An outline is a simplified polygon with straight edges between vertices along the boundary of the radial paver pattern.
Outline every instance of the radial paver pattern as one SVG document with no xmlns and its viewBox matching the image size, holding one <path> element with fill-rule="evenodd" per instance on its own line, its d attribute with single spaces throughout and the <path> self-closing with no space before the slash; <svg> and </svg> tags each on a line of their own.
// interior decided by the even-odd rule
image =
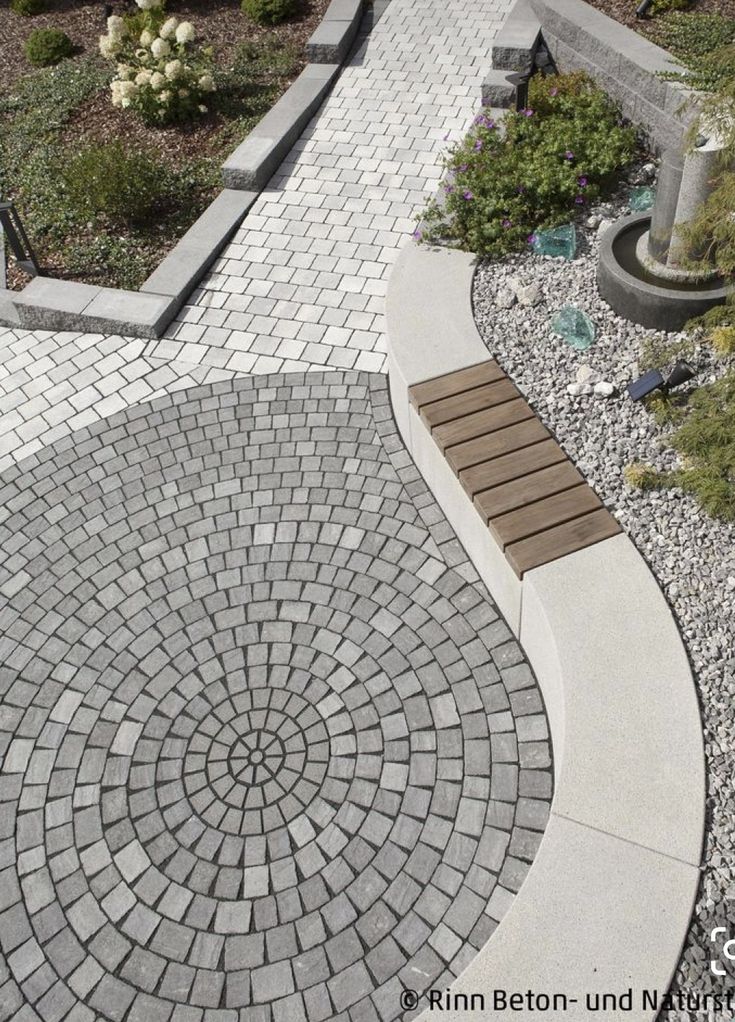
<svg viewBox="0 0 735 1022">
<path fill-rule="evenodd" d="M 384 301 L 388 276 L 402 244 L 416 227 L 415 217 L 437 186 L 448 140 L 461 138 L 479 102 L 481 82 L 490 65 L 492 42 L 511 0 L 392 0 L 382 17 L 352 55 L 323 106 L 248 215 L 242 227 L 168 333 L 168 339 L 150 343 L 149 354 L 255 373 L 304 370 L 314 366 L 381 371 L 385 363 Z"/>
<path fill-rule="evenodd" d="M 474 574 L 395 434 L 384 377 L 337 373 L 234 379 L 183 391 L 119 412 L 63 438 L 0 476 L 0 977 L 0 1018 L 87 1022 L 214 1022 L 397 1019 L 402 988 L 445 987 L 489 938 L 529 868 L 547 818 L 552 779 L 547 724 L 538 688 L 522 653 Z"/>
</svg>

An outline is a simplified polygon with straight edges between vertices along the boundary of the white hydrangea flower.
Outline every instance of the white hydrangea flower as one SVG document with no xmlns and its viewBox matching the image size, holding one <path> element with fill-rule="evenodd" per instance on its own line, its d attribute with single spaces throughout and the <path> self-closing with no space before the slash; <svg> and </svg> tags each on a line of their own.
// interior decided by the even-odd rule
<svg viewBox="0 0 735 1022">
<path fill-rule="evenodd" d="M 165 90 L 159 93 L 158 98 L 159 103 L 166 104 L 172 99 L 172 94 L 169 90 Z"/>
<path fill-rule="evenodd" d="M 107 27 L 110 38 L 121 40 L 125 34 L 125 23 L 123 18 L 112 14 L 107 20 Z"/>
<path fill-rule="evenodd" d="M 179 24 L 178 20 L 175 16 L 171 16 L 164 22 L 159 31 L 160 37 L 164 39 L 170 39 L 175 36 L 177 28 Z"/>
<path fill-rule="evenodd" d="M 210 92 L 215 90 L 215 86 L 212 74 L 206 73 L 199 78 L 199 86 L 203 91 Z"/>
<path fill-rule="evenodd" d="M 122 98 L 120 92 L 120 86 L 122 82 L 118 80 L 113 80 L 110 87 L 111 91 L 111 102 L 114 107 L 121 107 L 122 103 Z"/>
<path fill-rule="evenodd" d="M 162 0 L 136 0 L 138 7 L 145 11 L 150 10 L 156 9 L 162 5 Z"/>
<path fill-rule="evenodd" d="M 108 35 L 102 35 L 99 39 L 99 48 L 101 55 L 109 59 L 114 57 L 120 48 L 120 40 L 114 38 Z"/>
<path fill-rule="evenodd" d="M 129 65 L 123 64 L 117 64 L 117 74 L 119 79 L 124 80 L 130 77 L 132 73 L 132 69 Z"/>
<path fill-rule="evenodd" d="M 135 84 L 140 87 L 149 85 L 151 81 L 152 75 L 149 70 L 144 69 L 139 72 L 136 76 L 134 80 Z"/>
<path fill-rule="evenodd" d="M 169 62 L 165 65 L 165 74 L 166 78 L 173 80 L 181 76 L 183 69 L 182 61 L 176 59 Z"/>
<path fill-rule="evenodd" d="M 151 45 L 151 52 L 156 59 L 161 59 L 169 55 L 171 51 L 170 43 L 166 39 L 156 38 Z"/>
<path fill-rule="evenodd" d="M 199 104 L 201 105 L 198 106 L 198 111 L 203 114 L 206 113 L 208 108 L 204 105 Z"/>
<path fill-rule="evenodd" d="M 156 70 L 151 76 L 150 81 L 150 87 L 156 91 L 158 91 L 163 88 L 164 84 L 166 83 L 166 79 L 164 75 Z"/>
<path fill-rule="evenodd" d="M 195 30 L 193 25 L 189 22 L 184 21 L 176 28 L 176 39 L 179 44 L 187 44 L 192 42 L 195 37 Z"/>
<path fill-rule="evenodd" d="M 183 88 L 178 90 L 178 94 L 180 98 L 188 98 L 190 94 L 189 90 L 185 88 Z"/>
<path fill-rule="evenodd" d="M 133 81 L 121 81 L 119 85 L 120 105 L 125 108 L 129 107 L 137 95 L 139 89 Z"/>
<path fill-rule="evenodd" d="M 150 30 L 146 29 L 141 33 L 139 40 L 141 46 L 145 48 L 150 48 L 155 38 L 155 36 Z"/>
</svg>

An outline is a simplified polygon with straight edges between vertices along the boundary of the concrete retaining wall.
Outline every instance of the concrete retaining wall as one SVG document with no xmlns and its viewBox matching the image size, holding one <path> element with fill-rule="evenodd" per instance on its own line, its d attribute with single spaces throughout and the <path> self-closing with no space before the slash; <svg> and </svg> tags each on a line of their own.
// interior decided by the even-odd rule
<svg viewBox="0 0 735 1022">
<path fill-rule="evenodd" d="M 688 127 L 697 114 L 696 94 L 678 82 L 666 81 L 659 76 L 661 72 L 679 72 L 683 69 L 668 52 L 650 42 L 637 33 L 613 20 L 581 0 L 528 0 L 540 24 L 543 38 L 560 70 L 584 69 L 612 97 L 619 103 L 625 117 L 643 128 L 656 152 L 684 142 Z"/>
</svg>

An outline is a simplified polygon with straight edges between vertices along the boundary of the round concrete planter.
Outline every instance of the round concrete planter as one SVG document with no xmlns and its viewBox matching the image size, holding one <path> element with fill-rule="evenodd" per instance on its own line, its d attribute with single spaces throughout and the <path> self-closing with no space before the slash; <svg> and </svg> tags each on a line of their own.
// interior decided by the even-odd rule
<svg viewBox="0 0 735 1022">
<path fill-rule="evenodd" d="M 600 293 L 617 314 L 648 328 L 670 331 L 680 331 L 688 320 L 725 301 L 731 287 L 704 287 L 700 290 L 660 287 L 639 279 L 628 272 L 619 264 L 614 252 L 614 247 L 619 238 L 625 233 L 636 229 L 651 218 L 649 213 L 636 213 L 623 218 L 613 224 L 603 237 L 599 258 L 597 278 Z"/>
</svg>

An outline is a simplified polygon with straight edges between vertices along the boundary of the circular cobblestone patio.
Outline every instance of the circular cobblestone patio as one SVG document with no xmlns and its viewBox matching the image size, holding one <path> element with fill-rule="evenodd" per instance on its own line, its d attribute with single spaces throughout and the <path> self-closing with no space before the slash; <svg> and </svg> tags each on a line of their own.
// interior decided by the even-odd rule
<svg viewBox="0 0 735 1022">
<path fill-rule="evenodd" d="M 446 986 L 489 938 L 529 869 L 545 824 L 551 792 L 551 760 L 541 696 L 521 651 L 480 585 L 441 554 L 449 530 L 389 426 L 384 378 L 332 373 L 239 379 L 186 391 L 126 411 L 67 438 L 0 476 L 0 748 L 4 753 L 0 783 L 0 942 L 7 966 L 0 969 L 1 1018 L 143 1022 L 399 1018 L 401 990 Z"/>
</svg>

